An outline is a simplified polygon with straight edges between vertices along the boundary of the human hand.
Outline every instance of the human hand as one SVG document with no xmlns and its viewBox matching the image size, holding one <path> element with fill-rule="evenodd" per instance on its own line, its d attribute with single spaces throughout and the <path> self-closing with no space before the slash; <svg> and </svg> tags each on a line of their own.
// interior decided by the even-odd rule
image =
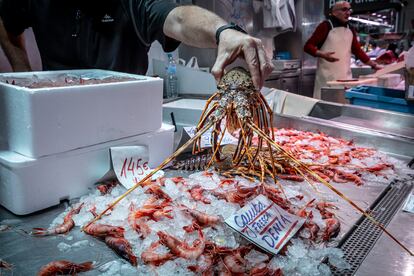
<svg viewBox="0 0 414 276">
<path fill-rule="evenodd" d="M 366 64 L 372 67 L 371 68 L 377 71 L 378 70 L 380 70 L 384 68 L 384 66 L 382 66 L 371 60 Z"/>
<path fill-rule="evenodd" d="M 265 80 L 273 70 L 273 66 L 271 60 L 266 54 L 263 46 L 261 40 L 232 29 L 225 29 L 220 35 L 220 42 L 218 46 L 218 52 L 216 60 L 212 70 L 212 72 L 217 82 L 222 78 L 225 67 L 240 57 L 244 58 L 248 66 L 248 68 L 251 74 L 253 83 L 258 90 L 263 86 Z"/>
<path fill-rule="evenodd" d="M 336 62 L 340 60 L 332 55 L 336 54 L 334 53 L 336 52 L 330 52 L 318 51 L 318 56 L 328 61 L 329 62 Z"/>
</svg>

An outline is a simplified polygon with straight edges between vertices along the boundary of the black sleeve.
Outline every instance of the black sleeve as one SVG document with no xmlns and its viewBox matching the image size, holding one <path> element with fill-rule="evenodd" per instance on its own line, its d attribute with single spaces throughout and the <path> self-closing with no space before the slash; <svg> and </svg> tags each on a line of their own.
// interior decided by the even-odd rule
<svg viewBox="0 0 414 276">
<path fill-rule="evenodd" d="M 30 6 L 30 0 L 2 0 L 0 11 L 0 15 L 3 21 L 6 30 L 11 33 L 15 35 L 19 35 L 23 33 L 25 29 L 30 28 L 30 16 L 29 12 Z"/>
<path fill-rule="evenodd" d="M 141 37 L 147 44 L 151 44 L 155 40 L 159 41 L 162 46 L 164 51 L 169 52 L 173 51 L 179 46 L 180 42 L 176 40 L 165 35 L 163 31 L 163 26 L 166 19 L 171 10 L 178 6 L 173 1 L 167 0 L 132 0 L 132 16 L 134 16 L 135 21 L 137 29 Z"/>
</svg>

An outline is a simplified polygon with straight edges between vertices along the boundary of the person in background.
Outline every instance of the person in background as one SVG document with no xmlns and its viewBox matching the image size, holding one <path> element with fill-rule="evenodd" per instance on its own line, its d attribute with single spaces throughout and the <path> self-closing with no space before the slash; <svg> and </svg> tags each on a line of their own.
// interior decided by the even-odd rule
<svg viewBox="0 0 414 276">
<path fill-rule="evenodd" d="M 396 62 L 398 59 L 399 55 L 397 52 L 397 44 L 395 43 L 390 43 L 388 46 L 386 51 L 385 51 L 376 58 L 376 62 L 379 64 L 387 65 Z"/>
<path fill-rule="evenodd" d="M 172 52 L 182 42 L 191 46 L 207 48 L 218 48 L 217 56 L 212 72 L 218 82 L 222 77 L 225 67 L 239 57 L 244 58 L 251 73 L 254 84 L 257 88 L 261 88 L 267 76 L 271 73 L 273 66 L 266 54 L 260 40 L 249 35 L 236 25 L 228 23 L 214 13 L 196 6 L 177 6 L 174 1 L 144 0 L 64 0 L 60 1 L 46 0 L 3 0 L 0 15 L 4 26 L 0 24 L 0 42 L 14 71 L 31 71 L 22 35 L 25 29 L 32 27 L 38 46 L 44 70 L 88 69 L 93 68 L 105 69 L 130 73 L 145 74 L 148 66 L 148 53 L 151 43 L 156 40 L 160 42 L 165 52 Z"/>
<path fill-rule="evenodd" d="M 368 57 L 362 49 L 357 39 L 357 35 L 355 31 L 349 24 L 349 18 L 352 12 L 351 5 L 345 1 L 339 1 L 331 8 L 328 20 L 319 24 L 312 35 L 305 44 L 304 49 L 305 52 L 315 57 L 318 57 L 318 61 L 313 98 L 321 99 L 321 88 L 325 86 L 328 81 L 351 79 L 352 75 L 350 66 L 351 60 L 351 54 L 353 54 L 364 63 L 371 66 L 374 69 L 381 69 L 378 65 Z"/>
<path fill-rule="evenodd" d="M 380 46 L 379 48 L 378 44 L 374 41 L 370 43 L 372 48 L 371 51 L 367 52 L 367 54 L 370 58 L 374 58 L 380 55 L 386 51 L 384 48 L 383 50 Z"/>
</svg>

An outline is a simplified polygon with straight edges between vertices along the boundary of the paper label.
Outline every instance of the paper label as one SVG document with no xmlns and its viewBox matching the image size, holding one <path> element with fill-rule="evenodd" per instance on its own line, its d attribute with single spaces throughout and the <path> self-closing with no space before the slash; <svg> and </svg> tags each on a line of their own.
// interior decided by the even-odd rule
<svg viewBox="0 0 414 276">
<path fill-rule="evenodd" d="M 277 254 L 280 250 L 294 235 L 301 227 L 305 221 L 304 219 L 289 213 L 284 210 L 263 195 L 259 195 L 247 204 L 236 213 L 225 220 L 226 224 L 234 229 L 251 242 L 272 254 Z"/>
<path fill-rule="evenodd" d="M 211 147 L 212 145 L 211 140 L 212 128 L 211 128 L 205 132 L 201 137 L 201 146 L 202 148 L 207 147 Z M 238 139 L 233 136 L 226 131 L 222 140 L 221 139 L 221 145 L 232 144 L 236 144 L 237 146 Z M 195 136 L 196 131 L 196 127 L 192 126 L 194 127 L 183 127 L 186 132 L 190 137 L 191 138 Z M 221 134 L 216 141 L 219 142 L 220 140 Z"/>
<path fill-rule="evenodd" d="M 412 213 L 414 213 L 414 195 L 412 192 L 407 199 L 407 200 L 404 205 L 403 210 L 404 211 Z"/>
<path fill-rule="evenodd" d="M 125 188 L 129 189 L 134 186 L 148 174 L 152 171 L 149 167 L 148 164 L 149 157 L 148 148 L 144 146 L 126 146 L 124 147 L 114 147 L 110 148 L 110 152 L 112 167 L 115 173 L 118 180 Z M 158 177 L 164 173 L 161 171 L 152 177 Z"/>
</svg>

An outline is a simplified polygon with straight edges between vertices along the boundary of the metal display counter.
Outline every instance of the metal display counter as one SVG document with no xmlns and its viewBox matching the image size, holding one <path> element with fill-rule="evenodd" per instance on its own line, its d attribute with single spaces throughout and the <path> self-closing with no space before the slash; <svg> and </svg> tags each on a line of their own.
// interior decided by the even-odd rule
<svg viewBox="0 0 414 276">
<path fill-rule="evenodd" d="M 43 211 L 23 217 L 17 216 L 0 207 L 0 221 L 9 221 L 12 227 L 7 230 L 0 232 L 0 258 L 15 265 L 12 271 L 1 270 L 2 275 L 34 275 L 45 264 L 53 260 L 67 259 L 75 262 L 98 261 L 98 269 L 83 274 L 86 275 L 100 275 L 99 266 L 116 259 L 120 260 L 118 256 L 102 242 L 83 233 L 77 228 L 73 229 L 68 235 L 35 238 L 28 235 L 23 231 L 29 231 L 34 227 L 44 227 L 49 225 L 57 215 L 65 210 L 65 206 L 62 204 Z M 327 120 L 320 120 L 313 118 L 301 118 L 286 116 L 274 115 L 275 126 L 279 128 L 293 128 L 305 131 L 322 131 L 329 135 L 349 139 L 353 139 L 356 144 L 363 146 L 370 146 L 394 156 L 407 163 L 413 157 L 408 153 L 414 153 L 414 140 L 406 137 L 391 135 L 372 130 L 353 127 L 343 124 L 334 124 Z M 414 180 L 405 179 L 388 185 L 334 185 L 363 208 L 375 210 L 375 216 L 380 215 L 382 198 L 386 198 L 390 191 L 399 190 L 398 199 L 392 199 L 394 211 L 388 217 L 389 228 L 409 249 L 414 250 L 414 236 L 411 231 L 414 220 L 414 215 L 401 212 L 401 205 L 411 190 Z M 386 236 L 380 234 L 378 242 L 371 244 L 366 256 L 355 255 L 364 262 L 355 266 L 357 275 L 412 275 L 414 271 L 414 258 L 411 257 Z M 340 235 L 342 244 L 346 245 L 346 241 L 352 240 L 353 234 L 359 227 L 354 226 L 364 224 L 359 213 L 348 204 L 338 202 L 340 208 L 337 214 L 342 222 Z M 201 110 L 197 108 L 190 109 L 180 108 L 175 103 L 175 107 L 164 108 L 164 119 L 168 121 L 171 112 L 176 114 L 175 118 L 177 126 L 183 126 L 197 123 Z M 85 240 L 90 243 L 86 246 L 66 252 L 61 251 L 56 247 L 60 242 L 72 243 Z M 167 171 L 167 176 L 185 175 L 189 172 L 175 171 Z M 321 193 L 328 195 L 331 191 L 321 187 Z M 186 123 L 180 120 L 182 112 L 185 112 Z M 118 271 L 119 275 L 130 275 L 125 271 Z M 369 228 L 371 232 L 363 232 L 368 236 L 373 230 Z M 345 255 L 352 253 L 345 250 Z M 353 275 L 354 271 L 346 274 Z"/>
<path fill-rule="evenodd" d="M 321 102 L 316 103 L 312 111 L 310 112 L 309 117 L 316 119 L 330 120 L 336 124 L 340 125 L 364 128 L 377 131 L 385 134 L 403 137 L 410 139 L 414 139 L 414 116 L 409 114 L 389 111 L 351 105 L 320 101 Z"/>
</svg>

